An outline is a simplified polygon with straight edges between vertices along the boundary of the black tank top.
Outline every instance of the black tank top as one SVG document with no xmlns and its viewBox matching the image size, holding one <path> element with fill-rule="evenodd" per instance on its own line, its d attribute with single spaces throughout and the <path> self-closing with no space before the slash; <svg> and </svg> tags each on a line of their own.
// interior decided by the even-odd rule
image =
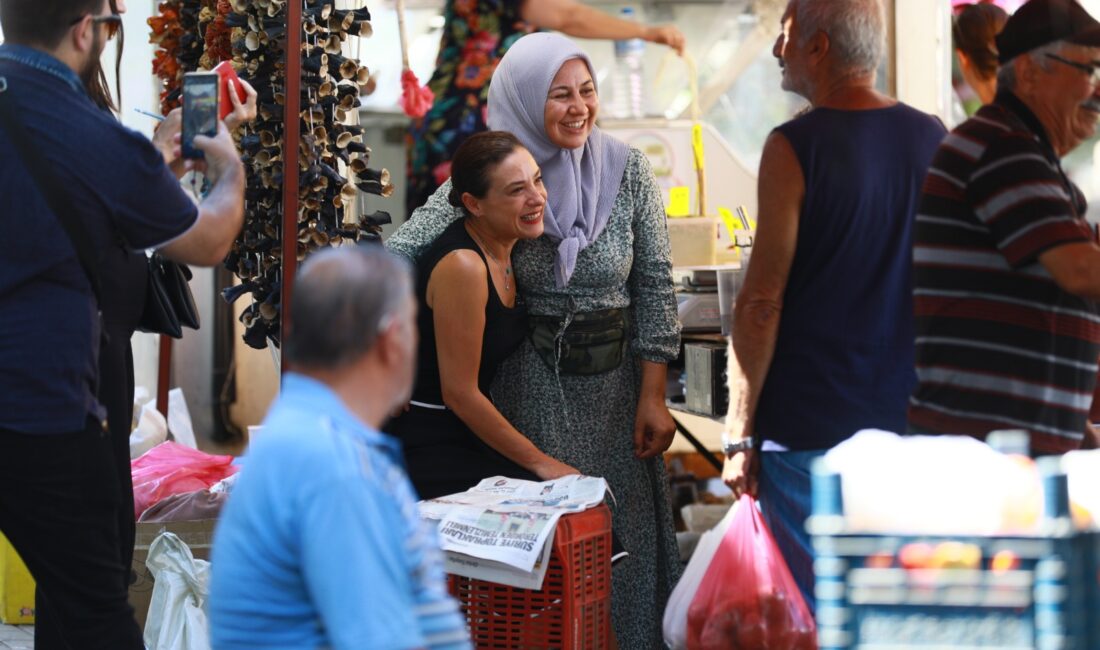
<svg viewBox="0 0 1100 650">
<path fill-rule="evenodd" d="M 485 444 L 450 410 L 412 406 L 388 424 L 384 430 L 402 440 L 408 474 L 421 498 L 433 498 L 466 490 L 484 478 L 499 475 L 530 480 L 538 479 Z M 470 249 L 476 251 L 485 263 L 484 255 L 465 229 L 463 219 L 450 225 L 417 261 L 417 282 L 419 342 L 418 375 L 412 400 L 431 405 L 443 405 L 433 313 L 426 303 L 426 288 L 432 272 L 443 257 L 454 250 Z M 519 298 L 514 308 L 504 307 L 489 275 L 478 384 L 481 392 L 489 398 L 489 388 L 501 362 L 521 344 L 526 333 L 526 311 Z"/>
<path fill-rule="evenodd" d="M 488 298 L 485 309 L 485 330 L 483 335 L 478 385 L 484 395 L 489 396 L 489 388 L 501 363 L 521 344 L 526 334 L 526 310 L 517 294 L 516 306 L 509 308 L 503 304 L 493 284 L 486 257 L 464 227 L 464 220 L 460 219 L 451 224 L 424 253 L 417 261 L 417 285 L 419 342 L 417 379 L 413 394 L 413 400 L 431 404 L 443 405 L 433 312 L 426 302 L 427 286 L 433 271 L 442 258 L 453 251 L 467 249 L 476 251 L 486 265 L 488 288 Z"/>
</svg>

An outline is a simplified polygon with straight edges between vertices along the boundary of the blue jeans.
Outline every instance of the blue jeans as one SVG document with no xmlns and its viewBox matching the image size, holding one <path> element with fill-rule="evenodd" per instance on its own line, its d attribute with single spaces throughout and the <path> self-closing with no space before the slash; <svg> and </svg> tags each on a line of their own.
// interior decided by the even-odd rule
<svg viewBox="0 0 1100 650">
<path fill-rule="evenodd" d="M 810 467 L 813 461 L 825 454 L 826 450 L 813 451 L 762 452 L 758 485 L 758 500 L 766 522 L 811 612 L 815 611 L 813 560 L 813 553 L 809 536 L 804 523 L 811 513 L 811 496 Z"/>
</svg>

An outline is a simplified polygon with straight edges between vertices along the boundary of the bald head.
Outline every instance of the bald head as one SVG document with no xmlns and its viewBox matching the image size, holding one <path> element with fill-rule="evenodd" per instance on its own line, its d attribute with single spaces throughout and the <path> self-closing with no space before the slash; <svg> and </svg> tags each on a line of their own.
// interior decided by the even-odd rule
<svg viewBox="0 0 1100 650">
<path fill-rule="evenodd" d="M 316 370 L 337 370 L 354 362 L 370 351 L 380 332 L 412 294 L 412 269 L 405 260 L 387 252 L 379 245 L 360 245 L 328 249 L 312 255 L 303 265 L 296 280 L 291 304 L 292 322 L 285 344 L 286 360 L 294 366 Z"/>
</svg>

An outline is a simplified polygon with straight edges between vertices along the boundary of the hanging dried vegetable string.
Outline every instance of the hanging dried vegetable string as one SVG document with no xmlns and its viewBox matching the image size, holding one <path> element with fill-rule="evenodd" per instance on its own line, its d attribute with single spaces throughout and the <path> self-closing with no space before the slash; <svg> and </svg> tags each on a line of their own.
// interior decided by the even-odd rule
<svg viewBox="0 0 1100 650">
<path fill-rule="evenodd" d="M 160 97 L 161 112 L 165 114 L 179 106 L 179 95 L 183 72 L 180 67 L 178 56 L 181 37 L 183 33 L 179 15 L 179 1 L 167 0 L 158 5 L 158 14 L 149 18 L 147 22 L 151 29 L 150 42 L 157 46 L 154 54 L 153 67 L 153 74 L 161 80 L 162 86 Z"/>
<path fill-rule="evenodd" d="M 301 138 L 298 155 L 299 177 L 298 229 L 295 254 L 299 260 L 317 248 L 379 237 L 382 225 L 390 221 L 386 212 L 356 215 L 356 198 L 360 190 L 387 197 L 393 190 L 388 171 L 368 168 L 369 148 L 362 141 L 363 128 L 356 123 L 360 95 L 372 91 L 374 79 L 355 57 L 344 56 L 347 36 L 371 36 L 370 14 L 366 8 L 338 9 L 331 0 L 304 0 L 303 9 Z M 229 0 L 229 12 L 224 15 L 234 67 L 257 91 L 259 118 L 243 127 L 240 144 L 246 168 L 245 225 L 225 263 L 243 282 L 222 292 L 230 303 L 248 293 L 252 299 L 240 317 L 246 329 L 244 339 L 251 347 L 265 348 L 269 340 L 278 344 L 282 255 L 281 232 L 283 165 L 289 157 L 283 149 L 283 107 L 285 103 L 284 54 L 286 30 L 285 0 Z M 216 46 L 212 43 L 221 11 L 206 28 L 207 56 L 213 60 Z"/>
</svg>

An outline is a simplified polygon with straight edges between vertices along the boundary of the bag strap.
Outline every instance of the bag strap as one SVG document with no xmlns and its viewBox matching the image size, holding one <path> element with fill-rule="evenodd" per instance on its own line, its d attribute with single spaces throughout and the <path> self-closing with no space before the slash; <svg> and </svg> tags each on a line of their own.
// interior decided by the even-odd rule
<svg viewBox="0 0 1100 650">
<path fill-rule="evenodd" d="M 92 247 L 92 240 L 82 222 L 78 219 L 69 195 L 55 174 L 51 173 L 48 163 L 35 146 L 26 130 L 22 127 L 15 110 L 8 81 L 5 77 L 0 77 L 0 127 L 4 128 L 26 166 L 43 197 L 62 225 L 75 249 L 80 263 L 88 279 L 98 304 L 102 305 L 101 286 L 97 269 L 97 258 Z"/>
</svg>

